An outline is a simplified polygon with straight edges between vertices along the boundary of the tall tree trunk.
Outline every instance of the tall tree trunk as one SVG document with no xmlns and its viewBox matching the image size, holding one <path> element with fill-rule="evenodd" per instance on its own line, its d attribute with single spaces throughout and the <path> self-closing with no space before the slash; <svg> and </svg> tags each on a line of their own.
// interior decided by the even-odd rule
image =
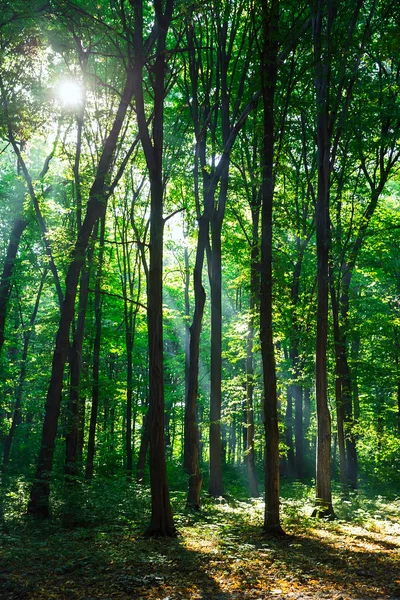
<svg viewBox="0 0 400 600">
<path fill-rule="evenodd" d="M 355 333 L 352 341 L 351 348 L 351 356 L 354 367 L 353 365 L 353 384 L 352 388 L 353 392 L 354 418 L 355 423 L 359 422 L 360 416 L 359 390 L 358 381 L 358 366 L 360 347 L 360 338 L 358 334 L 359 333 Z"/>
<path fill-rule="evenodd" d="M 149 353 L 149 388 L 150 450 L 150 475 L 152 510 L 150 526 L 146 530 L 147 535 L 157 535 L 172 536 L 176 534 L 170 502 L 166 468 L 164 429 L 164 378 L 162 288 L 164 218 L 163 217 L 163 197 L 164 193 L 163 178 L 164 112 L 166 57 L 166 36 L 171 22 L 174 4 L 173 0 L 166 0 L 164 13 L 161 1 L 154 0 L 155 20 L 157 24 L 156 56 L 153 68 L 154 76 L 152 80 L 154 110 L 152 136 L 149 131 L 145 112 L 143 88 L 143 69 L 145 61 L 143 38 L 143 22 L 142 3 L 138 0 L 132 0 L 135 20 L 134 42 L 135 46 L 135 93 L 137 121 L 150 179 L 150 258 L 149 262 L 147 314 Z"/>
<path fill-rule="evenodd" d="M 212 242 L 211 265 L 211 344 L 210 401 L 210 464 L 209 495 L 215 498 L 223 496 L 222 467 L 221 442 L 221 402 L 222 398 L 221 391 L 222 369 L 222 289 L 221 252 L 221 233 L 223 213 L 219 204 L 218 211 L 214 211 L 211 221 L 211 238 Z M 220 199 L 223 194 L 225 203 L 228 181 L 228 173 L 227 170 L 221 182 Z"/>
<path fill-rule="evenodd" d="M 136 419 L 137 405 L 133 411 L 133 351 L 135 335 L 136 319 L 139 308 L 139 303 L 141 291 L 141 285 L 140 256 L 145 262 L 144 247 L 137 248 L 134 264 L 131 264 L 132 245 L 128 237 L 128 213 L 128 205 L 125 198 L 124 212 L 122 216 L 122 226 L 118 226 L 117 214 L 115 217 L 116 227 L 119 231 L 122 249 L 120 254 L 117 245 L 117 256 L 122 292 L 124 300 L 124 311 L 125 343 L 127 359 L 126 405 L 125 453 L 126 457 L 126 478 L 128 482 L 132 482 L 133 458 L 133 435 Z M 135 192 L 130 208 L 131 220 L 135 234 L 139 237 L 134 220 L 134 204 L 136 196 Z M 137 295 L 136 304 L 133 299 L 135 280 L 137 272 Z"/>
<path fill-rule="evenodd" d="M 96 448 L 96 431 L 99 402 L 99 384 L 100 362 L 101 336 L 102 322 L 102 309 L 101 286 L 104 252 L 105 228 L 105 214 L 101 218 L 100 231 L 98 269 L 96 275 L 94 302 L 95 330 L 95 334 L 93 350 L 92 390 L 92 401 L 89 430 L 87 452 L 85 476 L 86 480 L 90 482 L 92 480 L 94 468 L 94 460 Z"/>
<path fill-rule="evenodd" d="M 304 444 L 303 421 L 303 407 L 302 388 L 299 381 L 301 375 L 299 351 L 300 335 L 300 328 L 297 313 L 297 308 L 299 301 L 300 279 L 304 256 L 305 251 L 309 242 L 311 236 L 307 234 L 305 224 L 303 224 L 303 231 L 304 239 L 297 238 L 297 260 L 294 267 L 291 293 L 292 307 L 292 332 L 293 338 L 291 344 L 290 355 L 294 376 L 294 383 L 292 386 L 292 393 L 294 401 L 294 410 L 295 414 L 294 421 L 295 447 L 295 470 L 297 478 L 301 479 L 303 476 L 304 464 Z"/>
<path fill-rule="evenodd" d="M 72 254 L 66 280 L 66 291 L 61 313 L 53 358 L 50 384 L 47 395 L 45 420 L 43 426 L 42 437 L 37 468 L 28 506 L 28 514 L 48 517 L 50 513 L 49 501 L 50 489 L 50 476 L 52 469 L 54 449 L 61 402 L 64 368 L 66 362 L 70 328 L 74 313 L 75 301 L 80 272 L 83 264 L 91 233 L 95 222 L 105 214 L 107 205 L 108 194 L 107 185 L 110 179 L 110 171 L 116 146 L 124 119 L 133 94 L 132 85 L 132 72 L 128 71 L 127 80 L 111 131 L 105 142 L 94 182 L 90 192 L 86 214 Z"/>
<path fill-rule="evenodd" d="M 347 27 L 342 29 L 345 34 L 340 76 L 335 91 L 331 83 L 332 73 L 332 48 L 337 47 L 338 41 L 333 39 L 334 35 L 340 33 L 339 29 L 334 30 L 333 26 L 338 20 L 337 5 L 329 0 L 317 0 L 311 2 L 314 53 L 317 120 L 318 184 L 316 208 L 318 308 L 316 362 L 316 396 L 318 429 L 317 448 L 317 493 L 315 515 L 334 516 L 332 505 L 330 473 L 329 469 L 331 429 L 330 417 L 327 401 L 327 366 L 326 361 L 328 320 L 329 270 L 330 222 L 329 211 L 331 175 L 351 100 L 359 66 L 371 33 L 371 22 L 377 4 L 375 0 L 371 3 L 362 33 L 361 42 L 357 42 L 357 50 L 355 55 L 349 49 L 359 25 L 359 15 L 364 2 L 359 0 L 351 5 L 351 10 L 348 14 Z M 350 385 L 349 372 L 346 366 L 342 388 L 342 397 L 345 389 Z M 351 462 L 356 466 L 355 442 L 349 439 L 348 446 L 353 457 Z M 362 232 L 368 224 L 369 205 L 360 229 Z M 352 250 L 352 254 L 356 255 L 361 242 L 358 238 Z M 350 392 L 346 391 L 345 405 L 351 398 Z M 350 406 L 345 410 L 345 414 L 350 415 Z M 349 56 L 352 56 L 352 64 L 349 66 Z"/>
<path fill-rule="evenodd" d="M 318 164 L 318 186 L 316 208 L 317 268 L 317 281 L 318 291 L 317 310 L 316 359 L 316 388 L 317 434 L 316 482 L 316 507 L 313 514 L 317 516 L 333 516 L 330 464 L 331 440 L 331 419 L 327 399 L 327 346 L 328 326 L 329 264 L 329 245 L 330 241 L 329 224 L 330 154 L 330 139 L 328 129 L 329 116 L 327 91 L 329 66 L 327 58 L 322 56 L 323 1 L 318 3 L 316 13 L 312 15 L 312 23 L 314 43 L 316 103 L 317 109 L 317 142 Z"/>
<path fill-rule="evenodd" d="M 246 459 L 247 474 L 250 494 L 253 498 L 259 496 L 258 484 L 255 465 L 255 457 L 254 436 L 255 430 L 254 421 L 254 378 L 253 349 L 255 332 L 256 310 L 260 292 L 259 259 L 260 261 L 259 230 L 260 204 L 260 190 L 258 185 L 251 185 L 250 206 L 252 218 L 252 230 L 250 260 L 250 287 L 249 310 L 249 318 L 247 336 L 246 361 Z M 256 142 L 256 134 L 254 131 L 252 156 L 248 153 L 247 155 L 251 170 L 251 176 L 253 177 L 256 171 L 259 161 Z"/>
<path fill-rule="evenodd" d="M 285 441 L 287 448 L 287 469 L 286 476 L 292 477 L 295 471 L 295 455 L 293 443 L 293 397 L 292 386 L 288 386 L 286 395 L 287 401 L 285 416 Z"/>
<path fill-rule="evenodd" d="M 175 534 L 175 530 L 170 503 L 166 469 L 164 429 L 164 378 L 163 355 L 162 316 L 162 276 L 163 234 L 164 222 L 162 214 L 163 200 L 163 188 L 160 171 L 157 180 L 154 173 L 151 184 L 150 256 L 148 294 L 148 329 L 149 351 L 149 379 L 150 383 L 149 408 L 149 417 L 151 422 L 150 433 L 150 477 L 152 501 L 152 510 L 151 521 L 147 531 L 148 535 L 162 535 L 171 536 Z"/>
<path fill-rule="evenodd" d="M 210 285 L 211 301 L 211 344 L 210 387 L 210 465 L 209 494 L 215 498 L 223 495 L 221 443 L 221 417 L 222 395 L 221 387 L 222 379 L 222 273 L 221 234 L 225 211 L 229 179 L 229 157 L 226 166 L 221 176 L 220 187 L 217 204 L 213 201 L 214 209 L 211 215 L 211 271 Z M 220 78 L 217 85 L 220 85 L 221 108 L 220 113 L 221 121 L 222 141 L 224 148 L 228 141 L 230 130 L 230 102 L 227 76 L 230 57 L 227 50 L 228 36 L 228 27 L 227 16 L 225 13 L 222 18 L 217 17 L 216 21 L 218 44 L 218 55 Z"/>
<path fill-rule="evenodd" d="M 126 331 L 127 366 L 127 380 L 126 403 L 126 434 L 125 438 L 126 454 L 126 478 L 129 483 L 132 479 L 133 460 L 132 443 L 132 408 L 133 386 L 133 338 L 132 331 Z"/>
<path fill-rule="evenodd" d="M 82 447 L 83 441 L 84 419 L 82 415 L 83 410 L 81 405 L 83 401 L 80 395 L 80 383 L 82 360 L 82 354 L 89 289 L 90 277 L 94 247 L 94 239 L 89 247 L 88 252 L 86 268 L 83 269 L 80 280 L 79 300 L 77 325 L 69 355 L 70 375 L 70 386 L 68 406 L 68 421 L 66 437 L 66 449 L 65 472 L 68 483 L 75 483 L 79 468 L 79 461 L 82 457 Z M 96 224 L 93 238 L 97 238 L 97 224 Z"/>
<path fill-rule="evenodd" d="M 263 4 L 263 29 L 264 39 L 262 57 L 262 90 L 264 117 L 263 124 L 264 141 L 263 139 L 262 221 L 261 254 L 260 332 L 264 384 L 264 421 L 266 441 L 265 466 L 265 500 L 264 531 L 278 535 L 283 534 L 280 522 L 279 479 L 279 444 L 276 375 L 272 322 L 272 216 L 274 185 L 273 175 L 274 153 L 274 101 L 278 66 L 277 62 L 278 46 L 279 0 L 271 0 L 269 5 Z"/>
<path fill-rule="evenodd" d="M 78 472 L 81 466 L 84 432 L 84 407 L 81 406 L 82 400 L 80 396 L 80 382 L 82 363 L 82 354 L 89 286 L 94 246 L 94 239 L 89 246 L 86 266 L 81 273 L 77 324 L 69 354 L 70 376 L 70 385 L 67 420 L 65 471 L 67 483 L 75 483 Z M 83 74 L 84 90 L 84 97 L 77 110 L 77 137 L 73 170 L 75 189 L 76 211 L 76 218 L 77 230 L 79 231 L 82 225 L 82 195 L 80 171 L 80 162 L 82 147 L 82 139 L 86 98 L 86 91 L 85 78 L 88 54 L 84 52 L 80 41 L 76 38 L 80 59 L 80 63 Z M 93 237 L 97 238 L 97 230 Z"/>
<path fill-rule="evenodd" d="M 80 397 L 79 406 L 78 431 L 77 454 L 77 463 L 83 466 L 83 451 L 85 439 L 86 400 L 85 396 Z"/>
<path fill-rule="evenodd" d="M 250 313 L 247 336 L 246 365 L 246 405 L 245 409 L 246 419 L 246 463 L 249 488 L 251 497 L 258 497 L 259 493 L 255 465 L 254 434 L 254 377 L 253 354 L 254 330 L 254 312 L 255 308 L 254 291 L 253 287 L 250 292 Z"/>
<path fill-rule="evenodd" d="M 347 480 L 347 474 L 344 426 L 345 418 L 345 410 L 343 396 L 343 346 L 342 348 L 343 341 L 340 335 L 339 324 L 338 304 L 333 279 L 333 273 L 331 272 L 330 283 L 332 312 L 333 318 L 334 341 L 335 347 L 335 390 L 336 406 L 337 428 L 337 439 L 339 451 L 339 463 L 340 481 L 343 495 L 347 495 L 348 491 Z"/>
<path fill-rule="evenodd" d="M 310 395 L 311 397 L 310 388 L 306 385 L 303 392 L 304 396 L 304 419 L 303 423 L 304 439 L 304 450 L 305 456 L 309 458 L 310 454 L 310 450 L 311 444 L 310 445 L 309 435 L 311 420 L 311 400 Z"/>
<path fill-rule="evenodd" d="M 295 383 L 292 387 L 292 391 L 294 400 L 294 407 L 295 411 L 294 422 L 295 452 L 295 468 L 296 476 L 299 480 L 303 478 L 304 468 L 304 443 L 303 420 L 303 406 L 302 387 L 298 384 Z M 296 379 L 300 376 L 300 372 L 295 370 L 295 375 Z"/>
<path fill-rule="evenodd" d="M 398 380 L 397 385 L 397 410 L 398 412 L 397 417 L 398 427 L 399 433 L 400 431 L 400 380 Z"/>
<path fill-rule="evenodd" d="M 190 327 L 189 323 L 190 313 L 190 301 L 189 292 L 190 278 L 189 255 L 188 248 L 186 242 L 187 237 L 188 236 L 184 235 L 185 242 L 184 255 L 185 272 L 184 281 L 185 318 L 185 401 L 188 395 L 189 379 L 190 351 Z"/>
</svg>

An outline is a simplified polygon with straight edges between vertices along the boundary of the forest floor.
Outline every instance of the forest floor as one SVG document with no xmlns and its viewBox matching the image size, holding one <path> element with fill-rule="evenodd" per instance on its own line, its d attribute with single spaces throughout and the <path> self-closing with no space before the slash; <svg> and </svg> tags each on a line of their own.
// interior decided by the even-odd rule
<svg viewBox="0 0 400 600">
<path fill-rule="evenodd" d="M 133 486 L 124 490 L 125 501 L 110 488 L 103 494 L 101 510 L 86 498 L 86 505 L 78 511 L 73 502 L 65 512 L 56 507 L 57 518 L 43 523 L 23 516 L 21 496 L 9 493 L 3 506 L 0 536 L 0 599 L 5 600 L 149 600 L 205 599 L 210 600 L 263 600 L 268 598 L 301 600 L 328 599 L 400 599 L 400 498 L 388 500 L 383 497 L 368 498 L 360 494 L 335 504 L 338 520 L 330 522 L 311 519 L 312 496 L 300 486 L 286 490 L 287 499 L 282 502 L 283 524 L 288 535 L 277 540 L 262 534 L 263 504 L 262 499 L 206 501 L 199 515 L 183 509 L 184 493 L 172 493 L 178 536 L 174 539 L 147 539 L 143 537 L 144 518 L 148 519 L 148 495 Z"/>
</svg>

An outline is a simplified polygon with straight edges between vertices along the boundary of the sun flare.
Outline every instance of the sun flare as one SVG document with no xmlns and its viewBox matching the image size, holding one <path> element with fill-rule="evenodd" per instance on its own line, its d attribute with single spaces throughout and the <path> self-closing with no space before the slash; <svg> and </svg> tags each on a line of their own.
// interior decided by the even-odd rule
<svg viewBox="0 0 400 600">
<path fill-rule="evenodd" d="M 58 85 L 56 94 L 58 99 L 62 105 L 71 107 L 75 107 L 82 103 L 83 97 L 83 91 L 82 87 L 78 81 L 71 79 L 65 79 L 60 81 Z"/>
</svg>

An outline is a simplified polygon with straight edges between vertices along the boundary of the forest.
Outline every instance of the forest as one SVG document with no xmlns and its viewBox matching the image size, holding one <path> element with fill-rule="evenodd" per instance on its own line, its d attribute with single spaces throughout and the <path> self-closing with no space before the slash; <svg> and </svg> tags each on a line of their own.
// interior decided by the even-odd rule
<svg viewBox="0 0 400 600">
<path fill-rule="evenodd" d="M 400 598 L 400 4 L 393 0 L 32 0 L 0 0 L 0 597 L 5 599 L 76 600 L 332 598 L 339 600 Z"/>
</svg>

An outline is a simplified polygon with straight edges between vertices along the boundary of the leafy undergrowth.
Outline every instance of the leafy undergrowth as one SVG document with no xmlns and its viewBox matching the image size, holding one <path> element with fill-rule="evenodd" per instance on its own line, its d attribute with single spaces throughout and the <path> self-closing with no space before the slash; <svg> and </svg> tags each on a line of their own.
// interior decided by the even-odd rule
<svg viewBox="0 0 400 600">
<path fill-rule="evenodd" d="M 337 521 L 323 522 L 311 519 L 312 495 L 305 486 L 291 486 L 286 489 L 287 498 L 282 502 L 283 524 L 288 535 L 280 540 L 262 535 L 263 506 L 262 499 L 206 501 L 199 515 L 183 509 L 184 493 L 173 493 L 175 521 L 180 533 L 176 539 L 145 539 L 142 533 L 148 517 L 148 495 L 135 486 L 121 486 L 117 494 L 115 481 L 107 487 L 89 492 L 83 497 L 72 499 L 67 509 L 55 505 L 55 517 L 47 522 L 33 520 L 22 515 L 21 493 L 5 499 L 0 544 L 0 598 L 30 600 L 83 600 L 198 599 L 217 600 L 240 599 L 259 600 L 269 598 L 283 599 L 332 598 L 338 600 L 400 598 L 400 499 L 388 501 L 381 497 L 370 499 L 357 494 L 345 502 L 336 502 Z M 102 500 L 96 505 L 89 494 Z"/>
</svg>

